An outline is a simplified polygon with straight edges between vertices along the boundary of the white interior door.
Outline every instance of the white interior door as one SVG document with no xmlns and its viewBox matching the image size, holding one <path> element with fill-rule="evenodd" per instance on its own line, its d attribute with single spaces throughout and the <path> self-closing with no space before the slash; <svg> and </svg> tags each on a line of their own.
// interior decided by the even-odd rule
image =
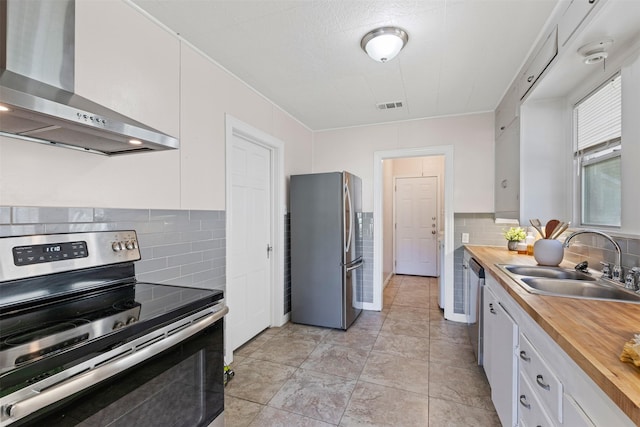
<svg viewBox="0 0 640 427">
<path fill-rule="evenodd" d="M 432 177 L 402 178 L 396 178 L 395 199 L 395 249 L 396 261 L 395 268 L 396 274 L 402 274 L 426 276 L 437 276 L 437 261 L 438 239 L 437 205 L 438 185 L 436 176 Z"/>
<path fill-rule="evenodd" d="M 270 326 L 271 310 L 271 250 L 272 246 L 271 219 L 271 154 L 269 150 L 234 133 L 232 142 L 231 181 L 231 193 L 229 211 L 229 257 L 226 288 L 227 300 L 230 309 L 226 319 L 226 328 L 227 346 L 233 351 L 266 328 Z"/>
</svg>

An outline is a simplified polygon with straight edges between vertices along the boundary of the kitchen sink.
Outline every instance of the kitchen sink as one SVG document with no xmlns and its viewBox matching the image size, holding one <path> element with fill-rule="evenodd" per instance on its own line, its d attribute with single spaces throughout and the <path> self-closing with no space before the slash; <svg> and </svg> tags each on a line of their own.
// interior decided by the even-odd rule
<svg viewBox="0 0 640 427">
<path fill-rule="evenodd" d="M 586 273 L 557 267 L 537 266 L 527 266 L 498 264 L 497 266 L 505 272 L 524 289 L 531 293 L 544 295 L 588 299 L 620 301 L 625 302 L 640 303 L 640 294 L 624 289 L 622 286 L 606 280 L 596 278 Z"/>
<path fill-rule="evenodd" d="M 516 275 L 557 279 L 565 279 L 578 280 L 593 281 L 597 280 L 593 276 L 579 271 L 563 269 L 558 267 L 536 266 L 505 265 L 504 269 Z"/>
<path fill-rule="evenodd" d="M 528 277 L 521 280 L 536 293 L 551 295 L 559 295 L 573 297 L 596 299 L 619 300 L 634 302 L 640 302 L 640 295 L 615 285 L 610 285 L 598 282 L 590 281 L 563 279 L 534 278 Z"/>
</svg>

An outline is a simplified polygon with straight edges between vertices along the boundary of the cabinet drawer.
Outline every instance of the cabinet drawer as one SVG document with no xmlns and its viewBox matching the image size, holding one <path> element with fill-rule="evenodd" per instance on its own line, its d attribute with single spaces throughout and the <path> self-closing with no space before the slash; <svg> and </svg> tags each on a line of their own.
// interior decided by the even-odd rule
<svg viewBox="0 0 640 427">
<path fill-rule="evenodd" d="M 544 406 L 548 409 L 548 413 L 557 421 L 562 422 L 562 406 L 563 388 L 562 384 L 554 373 L 547 366 L 538 352 L 523 333 L 520 337 L 519 362 L 519 367 L 521 375 L 527 378 L 532 387 L 532 389 L 537 395 Z"/>
<path fill-rule="evenodd" d="M 555 425 L 547 414 L 543 405 L 541 404 L 533 390 L 535 386 L 531 386 L 525 376 L 521 373 L 519 378 L 518 397 L 518 418 L 520 421 L 520 425 L 536 427 L 551 427 Z"/>
</svg>

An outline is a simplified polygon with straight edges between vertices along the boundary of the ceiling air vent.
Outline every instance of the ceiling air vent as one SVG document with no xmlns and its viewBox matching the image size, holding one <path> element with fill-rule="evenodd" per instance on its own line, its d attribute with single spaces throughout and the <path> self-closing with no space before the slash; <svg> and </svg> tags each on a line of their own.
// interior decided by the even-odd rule
<svg viewBox="0 0 640 427">
<path fill-rule="evenodd" d="M 386 110 L 391 109 L 402 108 L 403 106 L 403 102 L 401 101 L 397 101 L 393 102 L 389 102 L 381 103 L 377 104 L 377 108 L 380 110 Z"/>
</svg>

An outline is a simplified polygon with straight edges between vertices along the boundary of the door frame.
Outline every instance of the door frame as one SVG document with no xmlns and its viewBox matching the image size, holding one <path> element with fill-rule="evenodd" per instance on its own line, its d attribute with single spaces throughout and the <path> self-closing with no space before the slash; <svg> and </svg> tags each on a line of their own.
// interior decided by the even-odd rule
<svg viewBox="0 0 640 427">
<path fill-rule="evenodd" d="M 270 229 L 273 245 L 270 285 L 270 327 L 280 327 L 288 321 L 289 314 L 284 314 L 284 269 L 285 231 L 284 227 L 285 205 L 284 142 L 228 114 L 225 114 L 225 147 L 226 151 L 225 160 L 225 187 L 226 191 L 225 200 L 226 244 L 225 251 L 229 254 L 229 243 L 231 239 L 231 216 L 228 211 L 231 205 L 232 189 L 231 169 L 232 159 L 233 135 L 239 136 L 270 151 L 271 183 L 271 220 Z M 233 354 L 226 344 L 226 332 L 225 335 L 225 361 L 230 364 L 233 359 Z M 225 269 L 229 272 L 229 259 L 227 255 Z M 228 294 L 224 294 L 228 304 Z"/>
<path fill-rule="evenodd" d="M 465 316 L 453 312 L 454 292 L 454 187 L 454 145 L 447 145 L 380 151 L 374 152 L 374 233 L 373 288 L 373 303 L 365 303 L 364 309 L 382 311 L 382 294 L 383 290 L 382 269 L 383 241 L 383 160 L 401 158 L 435 156 L 445 156 L 444 182 L 444 241 L 444 269 L 440 275 L 445 287 L 445 319 L 463 322 Z"/>
<path fill-rule="evenodd" d="M 393 181 L 394 189 L 393 193 L 392 210 L 394 227 L 392 235 L 393 242 L 392 246 L 393 264 L 393 273 L 396 274 L 397 248 L 397 230 L 395 226 L 397 223 L 397 199 L 396 201 L 397 193 L 396 189 L 398 179 L 429 178 L 435 178 L 436 182 L 436 216 L 437 220 L 436 224 L 436 228 L 438 235 L 440 232 L 440 208 L 439 204 L 440 198 L 440 177 L 437 175 L 424 175 L 420 176 L 393 176 Z M 440 256 L 439 252 L 440 246 L 437 241 L 436 260 L 435 259 L 436 267 L 436 277 L 440 277 L 440 268 L 439 264 Z"/>
</svg>

